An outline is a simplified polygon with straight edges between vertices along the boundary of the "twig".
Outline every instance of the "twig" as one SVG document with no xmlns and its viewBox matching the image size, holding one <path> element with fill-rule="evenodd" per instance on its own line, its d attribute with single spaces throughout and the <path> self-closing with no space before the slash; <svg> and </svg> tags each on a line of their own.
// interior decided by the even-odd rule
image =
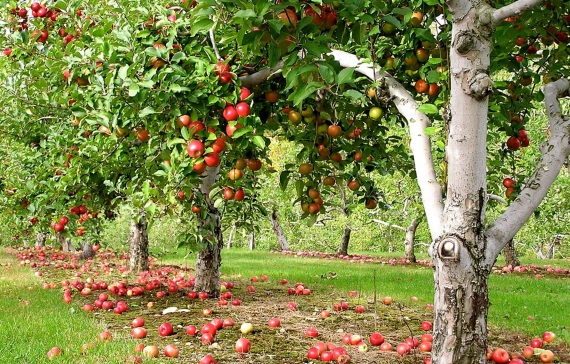
<svg viewBox="0 0 570 364">
<path fill-rule="evenodd" d="M 209 32 L 210 38 L 214 52 L 216 56 L 217 60 L 222 60 L 216 43 L 214 34 L 213 27 L 209 30 Z"/>
</svg>

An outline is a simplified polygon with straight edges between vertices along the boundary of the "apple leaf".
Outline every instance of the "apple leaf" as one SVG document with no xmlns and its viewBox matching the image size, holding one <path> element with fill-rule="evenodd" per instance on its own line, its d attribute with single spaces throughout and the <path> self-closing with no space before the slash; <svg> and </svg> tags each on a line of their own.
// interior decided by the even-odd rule
<svg viewBox="0 0 570 364">
<path fill-rule="evenodd" d="M 128 93 L 129 97 L 135 97 L 138 93 L 140 89 L 140 88 L 137 83 L 133 83 L 129 85 L 129 91 Z"/>
<path fill-rule="evenodd" d="M 280 186 L 281 190 L 285 191 L 287 188 L 289 182 L 289 178 L 291 171 L 285 170 L 280 175 Z"/>
<path fill-rule="evenodd" d="M 265 142 L 265 141 L 262 136 L 257 135 L 252 138 L 252 142 L 261 149 L 264 149 L 266 145 Z"/>
<path fill-rule="evenodd" d="M 354 68 L 346 68 L 339 72 L 339 73 L 337 77 L 337 84 L 340 85 L 347 83 L 352 83 L 353 79 Z"/>
<path fill-rule="evenodd" d="M 433 104 L 423 104 L 419 106 L 417 110 L 425 114 L 438 114 L 439 112 L 438 107 Z"/>
</svg>

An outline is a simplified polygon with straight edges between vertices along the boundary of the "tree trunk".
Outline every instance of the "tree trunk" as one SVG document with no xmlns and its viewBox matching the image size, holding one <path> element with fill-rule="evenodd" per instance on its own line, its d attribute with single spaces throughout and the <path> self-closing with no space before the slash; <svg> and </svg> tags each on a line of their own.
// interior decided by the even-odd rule
<svg viewBox="0 0 570 364">
<path fill-rule="evenodd" d="M 414 249 L 414 244 L 416 231 L 419 224 L 418 219 L 413 219 L 410 225 L 406 230 L 405 245 L 405 258 L 411 262 L 415 263 L 416 259 Z"/>
<path fill-rule="evenodd" d="M 130 234 L 129 240 L 130 270 L 136 273 L 148 270 L 148 255 L 149 257 L 148 247 L 147 220 L 144 211 L 139 217 L 139 221 L 133 220 L 131 221 Z"/>
<path fill-rule="evenodd" d="M 249 250 L 254 250 L 255 248 L 255 232 L 253 229 L 251 233 L 250 232 L 249 246 Z"/>
<path fill-rule="evenodd" d="M 271 215 L 272 226 L 282 251 L 289 251 L 290 249 L 288 242 L 280 225 L 278 219 L 276 210 L 273 210 L 272 214 Z"/>
<path fill-rule="evenodd" d="M 213 235 L 208 239 L 204 239 L 202 250 L 198 253 L 196 266 L 194 290 L 207 292 L 210 297 L 218 297 L 220 292 L 220 282 L 221 250 L 223 246 L 223 238 L 221 226 L 221 220 L 220 215 L 217 209 L 211 209 L 210 214 L 209 221 L 212 225 Z M 208 226 L 208 220 L 202 224 Z"/>
<path fill-rule="evenodd" d="M 345 227 L 341 241 L 341 243 L 337 251 L 337 254 L 342 255 L 348 255 L 348 249 L 350 238 L 351 233 L 351 229 L 349 226 Z"/>
<path fill-rule="evenodd" d="M 45 246 L 46 238 L 47 240 L 47 235 L 42 232 L 38 232 L 36 235 L 35 244 L 36 247 L 41 247 Z"/>
<path fill-rule="evenodd" d="M 221 216 L 219 210 L 214 207 L 212 202 L 209 197 L 212 185 L 214 184 L 218 176 L 219 170 L 219 166 L 213 168 L 208 167 L 205 173 L 200 186 L 200 190 L 208 209 L 208 213 L 200 222 L 200 226 L 203 234 L 202 243 L 202 250 L 198 253 L 196 266 L 194 290 L 207 292 L 210 297 L 218 297 L 220 292 L 220 283 L 221 249 L 224 247 L 221 223 Z"/>
<path fill-rule="evenodd" d="M 86 241 L 84 241 L 82 246 L 82 250 L 79 254 L 79 259 L 88 259 L 92 257 L 94 257 L 95 254 L 92 248 L 92 244 L 90 242 Z"/>
<path fill-rule="evenodd" d="M 514 239 L 510 239 L 503 249 L 503 253 L 505 258 L 505 263 L 508 267 L 509 265 L 513 267 L 521 265 L 520 261 L 517 256 L 514 244 Z"/>
<path fill-rule="evenodd" d="M 76 249 L 72 243 L 72 242 L 67 239 L 66 238 L 63 234 L 59 233 L 57 233 L 56 238 L 57 242 L 60 243 L 64 252 L 76 252 Z"/>
<path fill-rule="evenodd" d="M 232 247 L 233 241 L 233 237 L 235 233 L 236 227 L 236 226 L 237 225 L 233 224 L 231 229 L 230 232 L 226 246 L 227 249 L 229 249 Z"/>
</svg>

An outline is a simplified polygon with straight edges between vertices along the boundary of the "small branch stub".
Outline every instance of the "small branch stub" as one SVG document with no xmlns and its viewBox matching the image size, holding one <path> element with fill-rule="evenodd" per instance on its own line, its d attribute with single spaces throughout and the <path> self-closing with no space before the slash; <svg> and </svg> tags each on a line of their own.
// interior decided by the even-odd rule
<svg viewBox="0 0 570 364">
<path fill-rule="evenodd" d="M 460 242 L 456 238 L 448 237 L 441 241 L 438 248 L 439 252 L 439 256 L 442 260 L 455 261 L 459 261 L 459 252 Z"/>
<path fill-rule="evenodd" d="M 464 55 L 476 49 L 477 42 L 477 37 L 470 32 L 466 31 L 461 31 L 457 36 L 454 42 L 454 48 L 459 54 Z"/>
<path fill-rule="evenodd" d="M 465 73 L 464 76 L 462 88 L 467 94 L 479 101 L 484 100 L 493 90 L 494 85 L 493 82 L 485 70 L 477 70 Z"/>
</svg>

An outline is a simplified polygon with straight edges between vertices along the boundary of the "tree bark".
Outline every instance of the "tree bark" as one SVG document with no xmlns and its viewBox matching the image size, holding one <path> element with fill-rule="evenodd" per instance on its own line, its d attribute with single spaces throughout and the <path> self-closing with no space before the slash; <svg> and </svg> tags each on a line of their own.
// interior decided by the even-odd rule
<svg viewBox="0 0 570 364">
<path fill-rule="evenodd" d="M 337 254 L 342 255 L 348 255 L 348 249 L 350 238 L 351 232 L 351 228 L 347 226 L 344 230 L 343 235 L 341 239 L 341 243 L 337 251 Z"/>
<path fill-rule="evenodd" d="M 131 221 L 130 234 L 129 240 L 130 270 L 137 273 L 148 270 L 148 258 L 149 254 L 148 249 L 148 245 L 147 220 L 144 212 L 140 214 L 138 221 L 134 220 Z"/>
<path fill-rule="evenodd" d="M 230 232 L 226 246 L 227 249 L 229 249 L 232 247 L 233 241 L 233 237 L 235 233 L 236 227 L 236 226 L 237 225 L 233 224 L 231 229 Z"/>
<path fill-rule="evenodd" d="M 410 225 L 406 230 L 405 245 L 405 258 L 411 262 L 415 263 L 416 259 L 414 250 L 414 246 L 416 231 L 419 224 L 418 219 L 413 219 Z"/>
<path fill-rule="evenodd" d="M 255 232 L 253 229 L 250 234 L 249 245 L 249 250 L 251 250 L 251 251 L 255 249 Z"/>
<path fill-rule="evenodd" d="M 76 252 L 76 249 L 72 242 L 67 239 L 66 238 L 63 234 L 59 233 L 56 234 L 56 239 L 58 243 L 60 243 L 64 252 Z"/>
<path fill-rule="evenodd" d="M 208 167 L 205 173 L 200 186 L 200 191 L 208 208 L 208 213 L 205 217 L 201 218 L 199 223 L 203 233 L 202 248 L 197 257 L 194 290 L 207 292 L 210 297 L 218 297 L 220 292 L 220 278 L 221 256 L 221 250 L 224 245 L 221 223 L 221 215 L 218 209 L 214 207 L 212 202 L 209 197 L 210 191 L 218 176 L 219 172 L 219 166 L 213 168 Z"/>
<path fill-rule="evenodd" d="M 86 241 L 84 241 L 82 245 L 82 249 L 80 253 L 79 254 L 79 259 L 88 259 L 92 257 L 94 257 L 95 253 L 92 248 L 92 244 L 90 242 Z"/>
<path fill-rule="evenodd" d="M 271 215 L 272 226 L 275 233 L 281 249 L 283 251 L 289 251 L 290 249 L 288 242 L 280 225 L 278 219 L 276 210 L 273 210 L 272 214 Z"/>
<path fill-rule="evenodd" d="M 37 232 L 35 242 L 35 246 L 37 247 L 41 247 L 45 246 L 46 238 L 47 240 L 47 235 L 42 232 Z"/>
<path fill-rule="evenodd" d="M 206 228 L 213 234 L 204 240 L 201 251 L 198 253 L 196 266 L 194 290 L 207 292 L 210 297 L 218 297 L 220 292 L 220 278 L 221 256 L 221 250 L 223 246 L 223 240 L 220 215 L 217 209 L 212 208 L 208 221 L 202 222 L 203 226 L 210 225 Z"/>
<path fill-rule="evenodd" d="M 520 261 L 517 256 L 514 244 L 514 239 L 510 239 L 503 249 L 503 253 L 505 258 L 505 263 L 508 267 L 509 265 L 513 267 L 521 265 Z"/>
</svg>

